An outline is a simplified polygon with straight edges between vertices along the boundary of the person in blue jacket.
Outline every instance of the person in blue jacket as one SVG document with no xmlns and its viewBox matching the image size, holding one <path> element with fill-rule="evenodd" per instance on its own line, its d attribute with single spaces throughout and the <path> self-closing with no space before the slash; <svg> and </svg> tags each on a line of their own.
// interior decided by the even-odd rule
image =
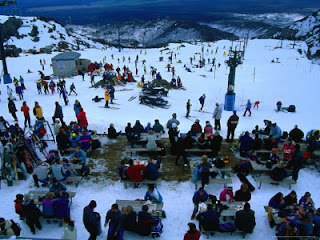
<svg viewBox="0 0 320 240">
<path fill-rule="evenodd" d="M 80 138 L 79 135 L 78 137 L 76 133 L 72 133 L 71 137 L 69 139 L 71 146 L 71 147 L 75 147 L 74 148 L 78 146 L 80 142 Z"/>
<path fill-rule="evenodd" d="M 246 116 L 246 113 L 249 112 L 249 116 L 251 116 L 251 108 L 252 104 L 249 98 L 246 105 L 246 109 L 243 116 Z"/>
<path fill-rule="evenodd" d="M 148 184 L 148 190 L 145 195 L 144 198 L 145 201 L 149 200 L 153 202 L 154 203 L 162 203 L 163 200 L 161 195 L 158 190 L 157 190 L 153 184 Z"/>
<path fill-rule="evenodd" d="M 203 111 L 204 104 L 206 96 L 204 93 L 199 99 L 199 100 L 201 107 L 199 111 Z"/>
<path fill-rule="evenodd" d="M 268 206 L 269 206 L 276 209 L 280 209 L 280 210 L 284 208 L 285 207 L 286 207 L 285 201 L 283 197 L 283 194 L 280 192 L 277 193 L 277 194 L 270 199 Z"/>
<path fill-rule="evenodd" d="M 314 215 L 312 216 L 312 220 L 314 224 L 314 232 L 315 236 L 320 237 L 320 208 L 318 208 L 318 209 L 314 211 Z"/>
<path fill-rule="evenodd" d="M 194 204 L 194 208 L 193 213 L 191 217 L 191 220 L 193 220 L 195 216 L 198 211 L 198 206 L 200 202 L 204 202 L 207 201 L 208 197 L 208 193 L 203 189 L 205 188 L 200 187 L 198 191 L 195 192 L 192 200 Z"/>
<path fill-rule="evenodd" d="M 97 236 L 101 234 L 101 224 L 100 219 L 101 221 L 100 215 L 95 212 L 94 211 L 97 205 L 95 201 L 93 200 L 92 199 L 88 206 L 85 207 L 83 211 L 83 222 L 86 229 L 89 233 L 90 235 L 89 240 L 96 240 Z"/>
<path fill-rule="evenodd" d="M 271 129 L 269 135 L 271 135 L 273 139 L 274 138 L 276 140 L 275 147 L 278 148 L 278 145 L 280 142 L 282 134 L 282 132 L 279 126 L 278 127 L 276 123 L 272 123 Z"/>
<path fill-rule="evenodd" d="M 79 163 L 86 164 L 86 154 L 82 149 L 81 151 L 80 146 L 77 146 L 75 150 L 71 156 L 70 156 L 69 160 L 70 160 L 74 163 Z"/>
<path fill-rule="evenodd" d="M 160 168 L 160 163 L 159 159 L 156 163 L 153 163 L 153 159 L 149 159 L 148 161 L 148 165 L 146 167 L 146 171 L 145 169 L 144 176 L 145 178 L 150 180 L 154 180 L 158 179 L 159 175 L 158 169 Z"/>
<path fill-rule="evenodd" d="M 243 156 L 251 150 L 252 150 L 252 144 L 253 140 L 250 136 L 248 131 L 246 131 L 244 135 L 240 137 L 240 155 Z"/>
</svg>

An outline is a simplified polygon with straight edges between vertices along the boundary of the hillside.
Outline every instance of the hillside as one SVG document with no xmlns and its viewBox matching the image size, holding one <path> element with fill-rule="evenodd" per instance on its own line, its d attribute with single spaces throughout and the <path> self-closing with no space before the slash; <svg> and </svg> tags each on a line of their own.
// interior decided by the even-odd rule
<svg viewBox="0 0 320 240">
<path fill-rule="evenodd" d="M 315 58 L 320 59 L 320 9 L 311 15 L 304 18 L 283 29 L 279 32 L 274 35 L 274 38 L 282 39 L 297 40 L 302 40 L 306 42 L 308 46 L 308 58 Z"/>
<path fill-rule="evenodd" d="M 39 51 L 40 48 L 48 47 L 53 50 L 58 50 L 93 48 L 101 48 L 105 47 L 102 44 L 94 42 L 85 36 L 69 31 L 63 26 L 56 22 L 55 20 L 41 17 L 25 17 L 21 18 L 17 17 L 0 16 L 0 20 L 4 25 L 4 37 L 5 41 L 4 45 L 10 46 L 14 46 L 13 45 L 22 50 L 26 50 L 33 49 Z"/>
</svg>

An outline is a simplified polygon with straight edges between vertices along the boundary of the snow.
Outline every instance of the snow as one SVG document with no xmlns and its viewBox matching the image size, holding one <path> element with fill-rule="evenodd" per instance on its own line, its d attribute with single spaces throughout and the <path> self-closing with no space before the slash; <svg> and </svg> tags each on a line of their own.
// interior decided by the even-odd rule
<svg viewBox="0 0 320 240">
<path fill-rule="evenodd" d="M 41 69 L 39 59 L 46 59 L 44 74 L 51 75 L 50 59 L 57 54 L 22 55 L 18 58 L 7 58 L 8 70 L 12 78 L 23 75 L 27 89 L 24 94 L 24 99 L 31 108 L 37 100 L 42 107 L 45 118 L 51 123 L 51 118 L 54 112 L 54 102 L 58 101 L 63 107 L 64 118 L 67 123 L 75 119 L 73 104 L 77 98 L 86 112 L 90 128 L 100 133 L 107 131 L 110 123 L 114 123 L 116 129 L 124 131 L 127 122 L 134 123 L 138 118 L 144 126 L 158 118 L 164 126 L 174 111 L 180 121 L 179 129 L 184 133 L 190 129 L 192 122 L 184 118 L 186 101 L 190 98 L 192 104 L 191 117 L 200 119 L 200 124 L 204 125 L 206 120 L 212 121 L 211 114 L 196 112 L 200 107 L 198 99 L 204 92 L 207 97 L 204 110 L 212 113 L 216 102 L 223 103 L 226 91 L 229 68 L 223 63 L 228 58 L 222 54 L 228 51 L 232 43 L 228 41 L 219 41 L 211 44 L 207 54 L 208 43 L 204 43 L 206 59 L 215 57 L 217 62 L 223 64 L 214 72 L 209 72 L 210 66 L 201 69 L 191 67 L 189 58 L 197 52 L 201 52 L 202 43 L 194 44 L 184 43 L 185 47 L 175 50 L 181 44 L 169 44 L 169 49 L 161 54 L 160 49 L 146 49 L 139 57 L 139 74 L 135 80 L 140 80 L 143 70 L 141 61 L 145 58 L 147 67 L 146 81 L 151 80 L 150 66 L 156 67 L 164 79 L 171 80 L 171 75 L 166 68 L 169 51 L 173 51 L 178 55 L 173 64 L 186 90 L 170 90 L 167 100 L 172 103 L 169 109 L 150 108 L 139 104 L 138 98 L 129 103 L 128 99 L 133 95 L 138 95 L 140 90 L 135 82 L 124 86 L 133 91 L 115 91 L 115 99 L 121 109 L 117 110 L 98 108 L 105 103 L 94 103 L 91 99 L 97 95 L 102 97 L 105 90 L 89 88 L 91 79 L 86 75 L 84 81 L 78 76 L 66 80 L 68 89 L 73 81 L 79 94 L 69 96 L 71 105 L 65 107 L 58 94 L 50 95 L 37 95 L 36 82 L 39 78 L 37 71 Z M 311 63 L 304 54 L 300 55 L 296 49 L 300 48 L 305 52 L 308 46 L 303 42 L 297 42 L 294 50 L 291 41 L 283 41 L 283 47 L 279 48 L 280 44 L 279 40 L 249 40 L 243 63 L 237 68 L 235 85 L 236 99 L 236 109 L 240 118 L 236 133 L 236 137 L 243 131 L 253 129 L 255 125 L 263 126 L 263 120 L 268 119 L 277 123 L 283 131 L 290 131 L 296 123 L 305 133 L 311 129 L 319 129 L 318 100 L 320 67 Z M 122 184 L 101 178 L 97 183 L 90 180 L 81 182 L 78 187 L 68 186 L 68 191 L 77 191 L 71 209 L 71 216 L 76 222 L 79 240 L 85 239 L 89 236 L 82 223 L 82 211 L 92 198 L 97 201 L 97 210 L 104 220 L 106 212 L 117 199 L 135 199 L 144 197 L 146 188 L 134 189 L 124 189 Z M 164 199 L 164 208 L 168 218 L 163 219 L 164 229 L 161 239 L 181 239 L 186 231 L 193 207 L 192 200 L 194 185 L 190 182 L 161 182 L 158 188 Z M 276 193 L 280 191 L 286 195 L 290 191 L 286 185 L 276 185 L 263 184 L 262 188 L 253 192 L 250 203 L 255 212 L 257 225 L 253 233 L 245 239 L 257 239 L 262 236 L 274 237 L 274 229 L 270 229 L 263 206 L 268 204 L 269 199 Z M 32 178 L 25 181 L 20 181 L 19 186 L 7 187 L 2 182 L 1 191 L 2 195 L 0 208 L 1 216 L 21 223 L 23 236 L 33 236 L 25 223 L 20 221 L 14 211 L 13 202 L 17 193 L 25 193 L 34 188 Z M 140 49 L 123 49 L 120 53 L 113 47 L 106 50 L 88 49 L 80 51 L 81 57 L 99 62 L 107 55 L 107 63 L 113 63 L 114 67 L 126 65 L 134 72 L 134 60 Z M 305 191 L 310 191 L 317 207 L 319 206 L 320 192 L 316 191 L 315 183 L 319 181 L 319 174 L 312 168 L 306 168 L 300 171 L 298 183 L 292 187 L 301 198 Z M 37 231 L 36 238 L 60 238 L 63 230 L 56 225 L 43 223 L 43 230 Z M 13 119 L 7 109 L 6 85 L 1 84 L 1 115 L 13 125 Z M 252 117 L 242 117 L 244 110 L 240 105 L 245 104 L 248 99 L 261 101 L 259 109 L 252 109 Z M 297 113 L 275 113 L 277 100 L 282 100 L 283 106 L 294 104 L 297 109 Z M 221 121 L 222 128 L 221 135 L 226 137 L 226 123 L 231 113 L 224 110 Z M 219 195 L 222 185 L 209 185 L 208 192 L 215 195 Z M 237 239 L 241 236 L 227 234 L 216 234 L 216 239 Z M 239 189 L 241 183 L 235 175 L 232 176 L 234 190 Z M 125 233 L 125 239 L 147 239 L 131 233 Z M 23 114 L 18 110 L 19 125 L 23 127 Z M 131 57 L 131 63 L 122 63 L 122 57 Z M 106 239 L 107 230 L 103 228 L 103 234 L 97 239 Z M 185 63 L 193 72 L 187 72 L 183 67 Z M 19 110 L 23 102 L 17 100 L 16 105 Z M 164 56 L 164 62 L 159 62 L 159 56 Z M 281 63 L 270 63 L 278 58 Z M 250 176 L 248 180 L 256 186 L 254 181 Z M 122 86 L 116 86 L 116 90 L 122 90 Z M 117 57 L 121 60 L 121 64 L 117 64 Z M 233 47 L 240 43 L 233 41 Z M 33 73 L 27 74 L 29 68 Z M 200 59 L 198 54 L 195 63 Z M 214 51 L 219 47 L 217 55 Z M 111 61 L 111 54 L 115 56 Z M 176 63 L 180 59 L 182 64 Z M 34 116 L 30 117 L 34 123 Z M 13 89 L 13 84 L 8 85 Z"/>
</svg>

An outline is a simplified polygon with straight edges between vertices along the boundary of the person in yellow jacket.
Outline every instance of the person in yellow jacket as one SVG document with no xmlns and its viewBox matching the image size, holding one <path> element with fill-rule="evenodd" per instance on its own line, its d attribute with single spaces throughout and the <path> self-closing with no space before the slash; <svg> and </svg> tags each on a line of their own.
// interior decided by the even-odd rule
<svg viewBox="0 0 320 240">
<path fill-rule="evenodd" d="M 40 120 L 44 119 L 43 116 L 42 109 L 40 105 L 39 106 L 38 102 L 35 102 L 35 105 L 33 109 L 33 113 L 38 120 Z"/>
<path fill-rule="evenodd" d="M 105 105 L 106 108 L 109 108 L 108 103 L 110 99 L 110 94 L 107 88 L 105 91 L 105 97 L 104 97 L 106 102 Z"/>
</svg>

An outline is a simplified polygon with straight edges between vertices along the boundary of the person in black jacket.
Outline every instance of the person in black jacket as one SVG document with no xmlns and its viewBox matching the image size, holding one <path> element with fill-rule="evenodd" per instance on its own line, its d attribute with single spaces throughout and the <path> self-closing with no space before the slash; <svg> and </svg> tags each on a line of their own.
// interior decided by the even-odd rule
<svg viewBox="0 0 320 240">
<path fill-rule="evenodd" d="M 202 228 L 206 231 L 218 231 L 219 229 L 219 225 L 220 221 L 219 220 L 220 214 L 218 211 L 214 210 L 212 204 L 208 204 L 207 207 L 207 211 L 199 214 L 199 227 L 200 231 Z"/>
<path fill-rule="evenodd" d="M 299 129 L 297 125 L 295 125 L 294 129 L 291 130 L 289 134 L 289 136 L 295 143 L 299 143 L 303 142 L 302 137 L 303 139 L 304 135 L 303 131 Z"/>
<path fill-rule="evenodd" d="M 118 204 L 113 204 L 111 208 L 107 213 L 105 220 L 104 227 L 107 227 L 108 222 L 109 224 L 108 236 L 107 239 L 110 240 L 116 239 L 119 240 L 123 240 L 123 235 L 124 233 L 122 225 L 123 221 L 123 215 L 119 209 L 118 208 Z"/>
<path fill-rule="evenodd" d="M 239 119 L 239 118 L 236 113 L 236 110 L 234 110 L 233 113 L 233 115 L 229 117 L 227 124 L 227 137 L 226 142 L 230 142 L 229 141 L 233 142 L 235 129 L 236 129 Z M 231 134 L 231 138 L 230 140 L 230 136 Z"/>
<path fill-rule="evenodd" d="M 39 215 L 40 211 L 36 206 L 33 200 L 34 199 L 31 199 L 29 194 L 27 194 L 24 196 L 24 200 L 26 200 L 21 204 L 23 215 L 25 216 L 27 225 L 28 225 L 32 233 L 35 234 L 35 225 L 40 231 L 42 228 L 41 224 L 39 221 Z"/>
<path fill-rule="evenodd" d="M 237 212 L 236 214 L 235 225 L 237 229 L 246 233 L 252 233 L 254 228 L 256 224 L 255 219 L 255 212 L 250 209 L 250 204 L 245 202 L 244 209 Z"/>
<path fill-rule="evenodd" d="M 114 125 L 115 124 L 111 123 L 109 128 L 108 129 L 108 138 L 111 139 L 116 139 L 117 135 L 118 137 L 121 132 L 120 130 L 118 133 L 114 127 Z"/>
<path fill-rule="evenodd" d="M 83 211 L 83 222 L 85 227 L 90 234 L 90 236 L 88 240 L 96 240 L 97 236 L 99 235 L 101 231 L 100 220 L 100 215 L 94 212 L 94 208 L 97 206 L 95 201 L 93 200 L 92 199 L 88 206 L 85 207 Z"/>
<path fill-rule="evenodd" d="M 148 166 L 147 164 L 146 169 L 144 173 L 144 178 L 151 180 L 155 180 L 158 179 L 159 175 L 158 169 L 160 168 L 160 160 L 156 160 L 158 161 L 155 163 L 153 163 L 153 159 L 149 159 L 148 162 Z"/>
<path fill-rule="evenodd" d="M 152 227 L 154 223 L 155 222 L 150 213 L 148 213 L 148 209 L 149 209 L 147 205 L 143 205 L 142 208 L 142 212 L 141 210 L 138 214 L 138 220 L 136 232 L 141 235 L 143 236 L 147 236 L 150 235 Z"/>
<path fill-rule="evenodd" d="M 297 181 L 298 177 L 299 170 L 303 167 L 304 164 L 303 157 L 302 153 L 300 149 L 300 146 L 301 145 L 297 144 L 295 146 L 295 151 L 294 155 L 293 155 L 291 160 L 288 162 L 287 167 L 288 168 L 293 168 L 292 179 L 295 179 L 293 180 Z"/>
<path fill-rule="evenodd" d="M 217 156 L 219 151 L 220 151 L 223 138 L 222 137 L 219 132 L 220 131 L 216 131 L 213 136 L 212 134 L 210 137 L 211 147 L 213 153 L 213 157 L 216 157 Z"/>
<path fill-rule="evenodd" d="M 130 231 L 134 232 L 136 229 L 136 218 L 137 214 L 136 213 L 131 206 L 127 206 L 122 209 L 123 213 L 123 225 L 122 225 L 124 230 L 129 231 Z"/>
<path fill-rule="evenodd" d="M 169 136 L 170 143 L 171 145 L 170 150 L 171 154 L 175 154 L 176 152 L 176 145 L 178 138 L 179 132 L 181 132 L 177 129 L 177 125 L 176 123 L 172 123 L 171 127 L 170 127 L 168 132 Z"/>
<path fill-rule="evenodd" d="M 69 140 L 67 135 L 65 134 L 63 129 L 60 129 L 58 135 L 57 134 L 56 138 L 58 149 L 59 151 L 63 153 L 64 150 L 68 148 L 69 144 Z"/>
<path fill-rule="evenodd" d="M 17 110 L 14 102 L 12 99 L 8 98 L 8 109 L 11 115 L 13 116 L 14 120 L 14 121 L 18 121 L 16 114 Z"/>
<path fill-rule="evenodd" d="M 285 199 L 286 206 L 296 206 L 297 204 L 297 195 L 295 191 L 293 189 L 286 197 L 285 195 L 284 201 Z"/>
<path fill-rule="evenodd" d="M 63 115 L 62 108 L 57 101 L 56 103 L 55 101 L 55 110 L 54 114 L 52 118 L 52 119 L 54 123 L 56 118 L 60 119 L 61 124 L 62 123 L 64 122 L 63 119 Z"/>
<path fill-rule="evenodd" d="M 241 186 L 241 187 L 237 192 L 236 190 L 235 197 L 235 201 L 242 201 L 247 202 L 251 200 L 251 194 L 248 190 L 248 185 L 245 183 L 244 182 Z"/>
</svg>

